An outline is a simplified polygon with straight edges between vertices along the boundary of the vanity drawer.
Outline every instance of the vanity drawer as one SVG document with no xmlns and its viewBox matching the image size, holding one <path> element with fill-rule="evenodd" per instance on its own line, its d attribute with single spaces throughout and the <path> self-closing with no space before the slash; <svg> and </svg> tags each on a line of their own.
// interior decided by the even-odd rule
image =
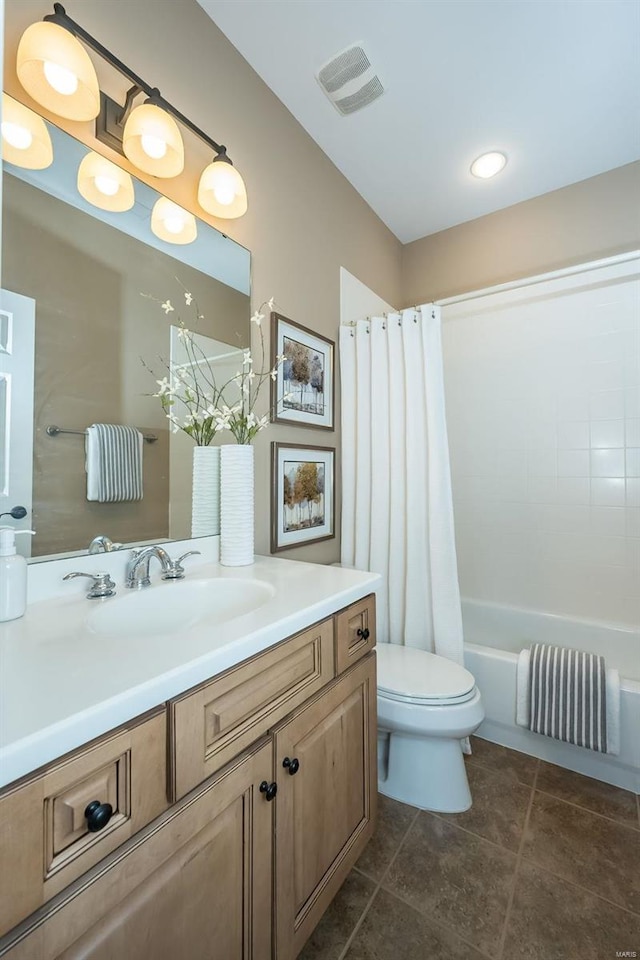
<svg viewBox="0 0 640 960">
<path fill-rule="evenodd" d="M 166 713 L 162 710 L 129 727 L 103 737 L 44 770 L 27 782 L 23 781 L 0 797 L 0 936 L 10 929 L 166 809 Z M 85 812 L 92 803 L 88 818 Z M 106 803 L 112 807 L 110 817 Z"/>
<path fill-rule="evenodd" d="M 178 800 L 199 783 L 218 770 L 265 733 L 268 729 L 324 686 L 334 677 L 334 625 L 332 617 L 284 641 L 169 703 L 170 781 L 171 800 Z"/>
<path fill-rule="evenodd" d="M 368 653 L 376 646 L 375 594 L 371 595 L 353 604 L 336 614 L 335 649 L 336 673 L 340 674 Z"/>
</svg>

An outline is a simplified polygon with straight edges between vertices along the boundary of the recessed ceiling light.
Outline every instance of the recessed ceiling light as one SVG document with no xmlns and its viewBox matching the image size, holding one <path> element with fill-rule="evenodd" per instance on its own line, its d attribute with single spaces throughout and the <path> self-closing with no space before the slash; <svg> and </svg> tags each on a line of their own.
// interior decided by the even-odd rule
<svg viewBox="0 0 640 960">
<path fill-rule="evenodd" d="M 507 162 L 507 156 L 500 152 L 489 152 L 478 157 L 472 164 L 470 170 L 473 175 L 478 178 L 485 179 L 491 178 L 503 170 Z"/>
</svg>

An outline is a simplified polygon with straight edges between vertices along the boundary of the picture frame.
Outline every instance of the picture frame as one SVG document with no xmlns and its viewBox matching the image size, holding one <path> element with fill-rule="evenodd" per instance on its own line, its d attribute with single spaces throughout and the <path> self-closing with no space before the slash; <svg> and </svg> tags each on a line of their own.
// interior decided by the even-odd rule
<svg viewBox="0 0 640 960">
<path fill-rule="evenodd" d="M 321 542 L 335 537 L 335 448 L 302 444 L 282 443 L 273 441 L 271 445 L 271 554 L 308 544 Z"/>
<path fill-rule="evenodd" d="M 327 430 L 334 430 L 334 408 L 335 388 L 334 365 L 335 342 L 277 313 L 271 312 L 271 369 L 276 369 L 277 375 L 271 383 L 271 406 L 273 422 L 286 423 Z M 278 357 L 285 357 L 284 361 L 278 362 Z"/>
</svg>

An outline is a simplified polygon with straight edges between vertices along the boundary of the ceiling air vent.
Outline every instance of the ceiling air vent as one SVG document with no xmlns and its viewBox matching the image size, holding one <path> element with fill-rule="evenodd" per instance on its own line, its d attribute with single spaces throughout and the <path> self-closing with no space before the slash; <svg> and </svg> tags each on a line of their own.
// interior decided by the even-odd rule
<svg viewBox="0 0 640 960">
<path fill-rule="evenodd" d="M 361 44 L 353 45 L 335 56 L 320 69 L 316 76 L 322 89 L 341 115 L 349 115 L 370 104 L 384 93 L 384 88 Z"/>
</svg>

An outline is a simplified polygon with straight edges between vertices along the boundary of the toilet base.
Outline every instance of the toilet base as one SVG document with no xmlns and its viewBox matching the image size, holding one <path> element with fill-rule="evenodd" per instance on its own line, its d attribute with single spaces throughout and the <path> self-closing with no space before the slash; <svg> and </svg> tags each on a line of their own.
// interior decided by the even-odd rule
<svg viewBox="0 0 640 960">
<path fill-rule="evenodd" d="M 454 739 L 418 736 L 380 730 L 380 734 L 389 737 L 387 771 L 386 779 L 379 778 L 378 791 L 388 797 L 424 810 L 445 813 L 461 813 L 470 808 L 472 803 L 460 741 Z"/>
</svg>

